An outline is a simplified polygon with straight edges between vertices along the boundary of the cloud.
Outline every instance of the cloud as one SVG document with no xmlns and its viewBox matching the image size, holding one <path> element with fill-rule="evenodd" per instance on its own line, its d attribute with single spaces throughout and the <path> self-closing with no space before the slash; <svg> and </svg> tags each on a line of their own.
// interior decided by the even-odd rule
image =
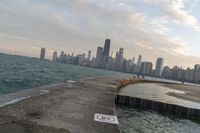
<svg viewBox="0 0 200 133">
<path fill-rule="evenodd" d="M 168 18 L 168 20 L 172 20 L 177 23 L 181 25 L 183 25 L 191 28 L 199 32 L 200 32 L 200 26 L 198 20 L 194 16 L 190 14 L 190 11 L 187 11 L 185 8 L 185 4 L 189 3 L 189 2 L 193 3 L 192 2 L 191 0 L 142 0 L 143 2 L 156 6 L 156 9 L 159 9 L 160 13 L 166 18 Z M 194 0 L 193 2 L 195 2 Z"/>
<path fill-rule="evenodd" d="M 40 47 L 45 47 L 51 51 L 56 50 L 60 51 L 63 50 L 69 53 L 73 52 L 78 53 L 85 52 L 90 49 L 95 52 L 97 46 L 103 46 L 104 40 L 108 31 L 112 40 L 112 48 L 115 52 L 120 47 L 125 47 L 126 51 L 126 56 L 130 58 L 140 53 L 146 55 L 151 60 L 161 55 L 167 57 L 172 55 L 181 58 L 187 57 L 188 43 L 180 38 L 169 35 L 169 33 L 172 29 L 167 26 L 170 22 L 171 18 L 179 24 L 198 29 L 198 25 L 195 18 L 184 10 L 184 5 L 181 1 L 165 2 L 166 5 L 162 3 L 165 9 L 160 9 L 164 15 L 159 16 L 149 17 L 148 13 L 137 10 L 134 6 L 134 2 L 131 0 L 103 0 L 99 1 L 91 0 L 47 0 L 49 1 L 41 0 L 13 0 L 11 1 L 4 1 L 0 3 L 0 14 L 1 18 L 0 23 L 0 48 L 13 51 L 12 47 L 19 47 L 14 51 L 19 51 L 24 54 L 29 55 L 38 56 Z M 142 0 L 149 4 L 158 6 L 161 0 L 151 0 L 153 1 Z M 4 47 L 5 44 L 9 46 Z"/>
</svg>

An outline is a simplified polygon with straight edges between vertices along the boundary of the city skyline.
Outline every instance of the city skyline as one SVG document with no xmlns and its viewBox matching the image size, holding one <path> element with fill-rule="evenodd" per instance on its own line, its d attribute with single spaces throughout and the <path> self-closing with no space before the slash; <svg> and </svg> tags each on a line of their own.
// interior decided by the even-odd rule
<svg viewBox="0 0 200 133">
<path fill-rule="evenodd" d="M 113 51 L 110 55 L 111 48 L 110 50 L 111 43 L 111 39 L 106 38 L 108 39 L 105 39 L 104 47 L 100 46 L 97 47 L 96 52 L 96 56 L 91 57 L 92 50 L 88 50 L 88 54 L 84 53 L 83 53 L 76 55 L 74 53 L 70 54 L 63 51 L 61 51 L 60 56 L 59 56 L 57 51 L 54 51 L 52 57 L 52 62 L 56 62 L 75 65 L 83 66 L 102 69 L 115 71 L 127 73 L 134 74 L 134 77 L 138 77 L 143 76 L 141 77 L 148 76 L 160 78 L 164 78 L 174 80 L 182 81 L 183 84 L 186 80 L 187 82 L 200 83 L 200 64 L 194 64 L 196 65 L 192 68 L 183 69 L 183 68 L 176 65 L 172 67 L 170 67 L 164 64 L 164 58 L 158 56 L 155 64 L 149 61 L 143 60 L 142 55 L 139 55 L 138 58 L 137 62 L 135 62 L 135 57 L 128 59 L 123 56 L 126 52 L 121 46 L 114 57 Z M 40 60 L 44 60 L 45 58 L 45 53 L 46 49 L 45 48 L 41 48 L 40 56 Z"/>
<path fill-rule="evenodd" d="M 32 0 L 28 1 L 22 0 L 14 0 L 12 1 L 2 1 L 0 4 L 0 12 L 1 16 L 0 25 L 0 52 L 11 54 L 23 55 L 33 57 L 37 57 L 41 47 L 46 48 L 46 56 L 50 59 L 52 58 L 52 54 L 55 50 L 59 52 L 63 50 L 69 53 L 79 53 L 90 50 L 94 52 L 97 46 L 102 45 L 107 32 L 108 32 L 112 41 L 111 51 L 118 51 L 118 48 L 123 47 L 126 52 L 123 57 L 130 58 L 135 57 L 141 54 L 145 60 L 155 62 L 157 57 L 163 57 L 166 61 L 165 63 L 171 67 L 175 65 L 182 66 L 183 68 L 192 67 L 200 62 L 200 56 L 199 52 L 200 46 L 200 38 L 199 40 L 200 32 L 200 14 L 198 10 L 199 0 L 138 0 L 126 0 L 122 1 L 118 0 L 95 1 L 87 0 L 77 0 L 69 1 L 65 0 L 59 1 L 50 0 L 43 3 L 37 0 Z"/>
</svg>

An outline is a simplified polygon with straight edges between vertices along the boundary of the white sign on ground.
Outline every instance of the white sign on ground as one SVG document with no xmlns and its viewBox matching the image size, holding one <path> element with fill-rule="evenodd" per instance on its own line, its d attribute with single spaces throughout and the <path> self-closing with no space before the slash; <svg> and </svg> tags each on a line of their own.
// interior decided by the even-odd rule
<svg viewBox="0 0 200 133">
<path fill-rule="evenodd" d="M 95 113 L 94 117 L 94 121 L 102 122 L 107 123 L 115 124 L 119 124 L 117 117 L 112 115 L 108 115 Z"/>
</svg>

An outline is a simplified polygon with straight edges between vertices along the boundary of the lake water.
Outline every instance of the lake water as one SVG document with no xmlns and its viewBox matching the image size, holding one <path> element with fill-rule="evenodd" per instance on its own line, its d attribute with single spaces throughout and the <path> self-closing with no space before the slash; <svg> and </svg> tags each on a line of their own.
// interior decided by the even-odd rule
<svg viewBox="0 0 200 133">
<path fill-rule="evenodd" d="M 47 85 L 60 82 L 63 82 L 67 80 L 77 80 L 82 78 L 93 77 L 103 77 L 108 76 L 129 77 L 132 75 L 128 74 L 123 74 L 118 72 L 108 71 L 103 70 L 84 67 L 72 65 L 58 63 L 47 61 L 41 61 L 38 59 L 29 58 L 25 57 L 9 55 L 4 54 L 0 54 L 0 95 L 14 92 L 37 87 L 44 85 Z"/>
<path fill-rule="evenodd" d="M 119 121 L 121 130 L 122 128 L 123 133 L 199 133 L 200 131 L 200 126 L 199 124 L 186 119 L 182 119 L 169 115 L 158 114 L 157 112 L 151 111 L 137 110 L 137 109 L 122 107 L 121 105 L 119 108 L 118 106 L 117 113 L 117 114 Z"/>
</svg>

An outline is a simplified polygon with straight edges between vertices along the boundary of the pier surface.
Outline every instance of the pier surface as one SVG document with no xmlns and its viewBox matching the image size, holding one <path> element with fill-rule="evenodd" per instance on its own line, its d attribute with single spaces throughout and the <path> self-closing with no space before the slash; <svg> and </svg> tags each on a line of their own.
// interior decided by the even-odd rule
<svg viewBox="0 0 200 133">
<path fill-rule="evenodd" d="M 114 78 L 103 78 L 101 79 L 92 79 L 88 80 L 78 81 L 74 83 L 64 83 L 58 84 L 51 89 L 48 93 L 46 91 L 48 87 L 44 87 L 45 93 L 40 94 L 36 94 L 33 96 L 17 103 L 0 108 L 0 132 L 3 133 L 119 133 L 120 131 L 118 125 L 114 124 L 103 123 L 94 121 L 94 114 L 97 113 L 111 115 L 115 115 L 115 86 L 111 85 Z M 49 88 L 52 88 L 50 85 Z"/>
</svg>

